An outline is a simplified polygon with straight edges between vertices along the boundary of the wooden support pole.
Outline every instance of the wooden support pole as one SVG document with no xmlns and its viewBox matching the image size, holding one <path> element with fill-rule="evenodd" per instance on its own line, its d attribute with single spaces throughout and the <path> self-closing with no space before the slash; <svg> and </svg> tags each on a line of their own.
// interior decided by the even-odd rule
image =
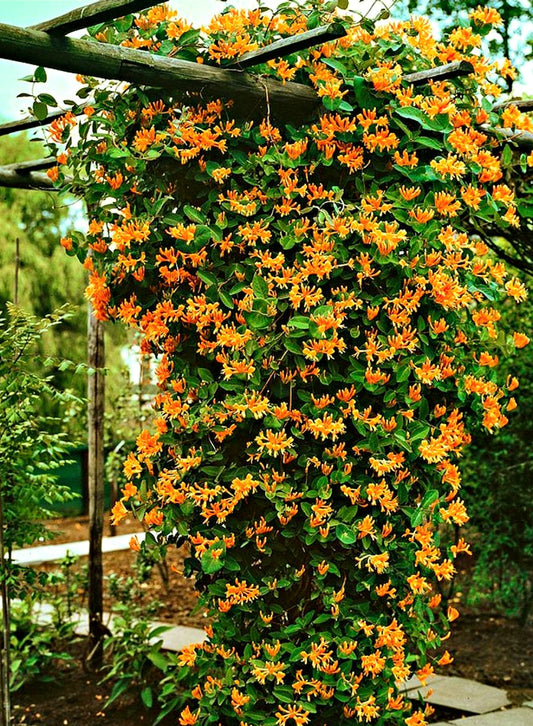
<svg viewBox="0 0 533 726">
<path fill-rule="evenodd" d="M 438 81 L 447 80 L 462 76 L 468 75 L 474 72 L 473 65 L 467 61 L 459 61 L 432 68 L 426 70 L 408 74 L 403 76 L 403 80 L 412 85 L 419 85 L 427 83 L 431 80 Z"/>
<path fill-rule="evenodd" d="M 246 53 L 223 67 L 227 68 L 244 69 L 309 48 L 313 46 L 343 37 L 347 34 L 343 25 L 339 23 L 333 23 L 326 26 L 322 26 L 287 38 L 283 38 L 261 48 Z"/>
<path fill-rule="evenodd" d="M 120 17 L 160 4 L 161 0 L 99 0 L 99 1 L 73 10 L 55 18 L 30 26 L 32 29 L 50 33 L 63 35 Z"/>
<path fill-rule="evenodd" d="M 178 93 L 189 93 L 202 98 L 226 98 L 233 99 L 237 114 L 247 118 L 262 118 L 269 113 L 278 118 L 289 118 L 294 121 L 310 117 L 321 105 L 320 99 L 312 88 L 303 84 L 288 82 L 284 84 L 276 79 L 255 77 L 241 71 L 223 69 L 178 59 L 162 57 L 143 51 L 71 38 L 51 36 L 46 33 L 0 24 L 0 57 L 11 60 L 97 77 L 124 81 L 142 85 L 169 89 Z"/>
<path fill-rule="evenodd" d="M 92 308 L 89 305 L 88 322 L 88 366 L 93 371 L 88 378 L 88 477 L 89 499 L 89 589 L 88 598 L 89 620 L 89 640 L 86 660 L 91 667 L 98 669 L 102 666 L 103 652 L 103 638 L 106 631 L 103 621 L 103 577 L 102 546 L 104 507 L 104 458 L 103 435 L 104 413 L 104 382 L 103 367 L 105 363 L 103 323 L 95 318 Z"/>
</svg>

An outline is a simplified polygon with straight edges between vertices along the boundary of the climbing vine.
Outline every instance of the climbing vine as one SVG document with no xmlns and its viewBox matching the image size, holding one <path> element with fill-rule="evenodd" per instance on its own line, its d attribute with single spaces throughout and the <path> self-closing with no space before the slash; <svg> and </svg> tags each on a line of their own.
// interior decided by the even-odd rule
<svg viewBox="0 0 533 726">
<path fill-rule="evenodd" d="M 487 221 L 503 229 L 520 225 L 512 181 L 533 159 L 516 153 L 494 129 L 531 130 L 531 120 L 514 106 L 492 108 L 512 70 L 481 55 L 482 38 L 500 21 L 497 11 L 479 8 L 443 41 L 436 40 L 426 18 L 359 24 L 326 3 L 281 4 L 277 11 L 228 9 L 199 31 L 162 6 L 91 31 L 95 41 L 122 45 L 206 64 L 224 64 L 259 46 L 336 19 L 347 27 L 344 38 L 258 66 L 250 72 L 314 87 L 324 107 L 305 123 L 291 123 L 270 113 L 258 120 L 233 112 L 231 101 L 183 95 L 80 78 L 86 106 L 81 120 L 70 112 L 50 126 L 50 138 L 58 163 L 49 176 L 83 193 L 93 214 L 86 236 L 75 231 L 61 242 L 69 254 L 78 255 L 91 274 L 88 293 L 99 319 L 120 321 L 142 333 L 142 349 L 157 359 L 156 425 L 140 434 L 124 466 L 128 482 L 113 515 L 118 522 L 131 506 L 164 544 L 178 533 L 191 545 L 186 574 L 195 576 L 201 604 L 209 617 L 206 642 L 182 650 L 176 667 L 174 701 L 181 725 L 330 726 L 363 722 L 424 726 L 428 709 L 411 707 L 396 685 L 415 673 L 423 681 L 451 656 L 433 654 L 444 642 L 457 610 L 443 606 L 433 584 L 453 578 L 455 555 L 469 550 L 466 542 L 441 545 L 443 527 L 466 522 L 458 460 L 476 425 L 492 432 L 506 424 L 518 380 L 498 376 L 498 357 L 529 342 L 524 332 L 501 330 L 495 302 L 507 297 L 519 303 L 527 297 L 524 287 L 474 234 Z M 474 70 L 467 76 L 413 86 L 403 79 L 406 74 L 457 60 L 469 60 Z"/>
</svg>

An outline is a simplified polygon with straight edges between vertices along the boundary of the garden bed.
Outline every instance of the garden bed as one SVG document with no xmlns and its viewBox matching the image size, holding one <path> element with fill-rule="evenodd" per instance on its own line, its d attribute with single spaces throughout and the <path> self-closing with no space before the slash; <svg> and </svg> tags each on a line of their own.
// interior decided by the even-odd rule
<svg viewBox="0 0 533 726">
<path fill-rule="evenodd" d="M 442 672 L 448 675 L 455 675 L 502 688 L 507 692 L 514 705 L 533 699 L 533 627 L 522 627 L 516 622 L 496 614 L 474 614 L 458 603 L 463 615 L 454 625 L 452 637 L 445 644 L 455 661 Z M 156 712 L 150 712 L 132 699 L 119 700 L 104 712 L 103 706 L 111 691 L 112 684 L 100 682 L 101 676 L 84 672 L 80 664 L 83 653 L 83 642 L 71 644 L 68 649 L 74 659 L 67 663 L 60 663 L 55 670 L 56 682 L 52 684 L 31 683 L 15 694 L 16 707 L 14 723 L 18 726 L 32 726 L 39 723 L 48 726 L 90 726 L 100 723 L 116 726 L 133 726 L 152 723 Z M 141 585 L 142 598 L 146 606 L 156 598 L 161 604 L 156 619 L 199 628 L 206 622 L 202 614 L 192 612 L 196 601 L 193 584 L 179 573 L 187 552 L 183 548 L 172 555 L 168 592 L 155 568 L 150 579 Z M 134 553 L 128 550 L 104 555 L 105 575 L 113 574 L 126 578 L 133 575 Z M 52 522 L 51 530 L 59 533 L 53 542 L 83 540 L 87 533 L 87 522 L 82 518 Z M 461 717 L 461 713 L 438 708 L 431 721 Z M 126 519 L 119 528 L 119 534 L 136 531 L 139 524 Z M 107 593 L 106 607 L 113 606 Z M 52 569 L 58 565 L 50 564 L 44 569 Z M 175 718 L 162 723 L 174 724 Z"/>
</svg>

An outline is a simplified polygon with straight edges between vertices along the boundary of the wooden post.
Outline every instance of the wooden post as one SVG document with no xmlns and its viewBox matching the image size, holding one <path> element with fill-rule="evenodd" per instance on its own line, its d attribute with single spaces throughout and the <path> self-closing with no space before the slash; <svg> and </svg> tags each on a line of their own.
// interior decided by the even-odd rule
<svg viewBox="0 0 533 726">
<path fill-rule="evenodd" d="M 18 235 L 16 239 L 15 250 L 15 257 L 14 290 L 14 304 L 18 306 L 19 296 L 19 281 L 20 259 L 20 240 Z"/>
<path fill-rule="evenodd" d="M 104 410 L 104 377 L 102 369 L 105 363 L 103 323 L 95 318 L 92 307 L 89 307 L 88 322 L 88 364 L 91 370 L 88 380 L 88 465 L 89 505 L 89 596 L 88 600 L 89 612 L 89 642 L 86 662 L 94 668 L 100 669 L 103 658 L 103 637 L 106 629 L 103 624 L 103 578 L 102 545 L 104 507 L 104 459 L 103 436 Z"/>
</svg>

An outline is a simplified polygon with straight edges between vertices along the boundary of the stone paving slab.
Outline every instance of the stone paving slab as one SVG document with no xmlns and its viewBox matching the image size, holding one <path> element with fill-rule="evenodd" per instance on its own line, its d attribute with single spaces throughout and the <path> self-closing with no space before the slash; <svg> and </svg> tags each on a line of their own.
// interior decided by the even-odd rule
<svg viewBox="0 0 533 726">
<path fill-rule="evenodd" d="M 412 675 L 407 681 L 397 684 L 401 692 L 410 691 L 416 689 L 422 689 L 423 687 L 422 683 L 416 675 Z M 426 685 L 431 688 L 438 681 L 447 677 L 442 675 L 431 675 L 426 680 Z"/>
<path fill-rule="evenodd" d="M 24 565 L 37 565 L 46 562 L 58 561 L 64 559 L 68 554 L 76 556 L 88 556 L 89 552 L 89 543 L 86 539 L 82 541 L 60 544 L 53 544 L 27 548 L 13 551 L 13 559 L 17 564 Z M 129 548 L 129 542 L 132 536 L 136 536 L 140 542 L 144 540 L 145 532 L 141 532 L 133 534 L 118 535 L 113 537 L 104 537 L 102 540 L 102 553 L 126 550 Z"/>
<path fill-rule="evenodd" d="M 454 726 L 460 725 L 461 726 L 533 726 L 533 709 L 520 707 L 507 710 L 483 714 L 454 720 L 448 723 Z"/>
<path fill-rule="evenodd" d="M 150 624 L 152 629 L 165 626 L 165 631 L 159 634 L 153 641 L 162 640 L 162 649 L 178 652 L 188 645 L 202 642 L 207 639 L 205 631 L 201 629 L 185 626 L 177 626 L 167 622 L 153 620 Z M 55 610 L 53 606 L 45 602 L 36 605 L 33 611 L 33 617 L 36 623 L 46 625 L 52 621 Z M 79 635 L 88 635 L 88 614 L 86 609 L 73 614 L 71 621 L 74 625 L 75 632 Z M 113 622 L 116 616 L 104 612 L 103 622 L 112 632 L 114 626 Z"/>
<path fill-rule="evenodd" d="M 428 679 L 426 687 L 418 687 L 410 688 L 407 692 L 407 697 L 414 698 L 418 693 L 431 704 L 444 706 L 476 714 L 484 714 L 511 705 L 504 690 L 466 679 L 452 676 L 439 676 L 433 679 Z M 434 691 L 429 695 L 430 690 Z"/>
</svg>

